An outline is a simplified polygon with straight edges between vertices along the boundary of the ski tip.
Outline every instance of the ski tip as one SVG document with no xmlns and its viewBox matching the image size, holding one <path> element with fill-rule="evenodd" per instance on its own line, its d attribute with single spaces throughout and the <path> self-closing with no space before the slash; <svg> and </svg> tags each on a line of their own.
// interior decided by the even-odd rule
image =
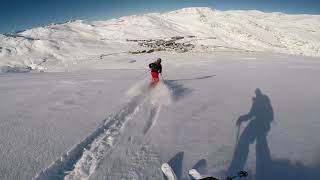
<svg viewBox="0 0 320 180">
<path fill-rule="evenodd" d="M 174 172 L 168 163 L 164 163 L 161 165 L 161 169 L 163 173 L 167 178 L 169 180 L 177 180 L 177 178 Z"/>
<path fill-rule="evenodd" d="M 161 169 L 165 169 L 170 167 L 171 166 L 167 163 L 163 163 L 161 166 Z"/>
<path fill-rule="evenodd" d="M 190 171 L 189 169 L 189 175 L 193 177 L 195 179 L 202 179 L 202 177 L 199 172 L 195 169 L 191 169 Z"/>
</svg>

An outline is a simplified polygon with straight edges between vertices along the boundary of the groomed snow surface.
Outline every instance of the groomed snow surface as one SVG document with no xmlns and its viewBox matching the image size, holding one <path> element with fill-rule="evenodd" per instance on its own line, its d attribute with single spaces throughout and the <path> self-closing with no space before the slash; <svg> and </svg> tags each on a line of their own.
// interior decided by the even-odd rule
<svg viewBox="0 0 320 180">
<path fill-rule="evenodd" d="M 54 180 L 65 179 L 116 180 L 120 179 L 139 180 L 162 180 L 161 164 L 166 162 L 171 165 L 179 180 L 189 180 L 188 171 L 194 167 L 204 176 L 215 176 L 222 179 L 241 170 L 249 171 L 249 179 L 265 180 L 274 179 L 320 179 L 319 105 L 320 93 L 319 22 L 319 16 L 303 15 L 288 15 L 280 13 L 264 13 L 256 11 L 219 11 L 206 8 L 189 8 L 167 13 L 125 17 L 108 21 L 92 22 L 76 21 L 28 30 L 15 35 L 0 35 L 0 61 L 3 72 L 11 72 L 0 74 L 0 179 L 9 180 L 25 179 Z M 157 38 L 168 38 L 177 35 L 195 35 L 197 48 L 188 53 L 158 52 L 149 54 L 133 55 L 126 52 L 142 48 L 124 39 Z M 161 83 L 151 88 L 147 65 L 159 57 L 163 59 L 163 73 Z M 244 120 L 240 126 L 236 126 L 237 119 Z M 300 46 L 293 42 L 306 42 Z"/>
</svg>

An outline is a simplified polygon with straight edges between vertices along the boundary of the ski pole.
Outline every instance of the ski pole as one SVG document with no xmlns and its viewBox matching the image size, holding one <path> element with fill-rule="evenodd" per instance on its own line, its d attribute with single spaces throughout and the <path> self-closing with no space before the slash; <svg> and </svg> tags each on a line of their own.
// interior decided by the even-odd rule
<svg viewBox="0 0 320 180">
<path fill-rule="evenodd" d="M 234 145 L 237 145 L 239 140 L 240 128 L 241 124 L 238 125 L 238 126 L 236 140 L 236 144 Z"/>
</svg>

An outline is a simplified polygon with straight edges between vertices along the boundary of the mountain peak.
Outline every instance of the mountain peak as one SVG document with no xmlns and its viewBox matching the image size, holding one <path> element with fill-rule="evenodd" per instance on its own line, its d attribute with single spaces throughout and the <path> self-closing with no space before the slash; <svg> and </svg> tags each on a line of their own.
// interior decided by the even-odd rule
<svg viewBox="0 0 320 180">
<path fill-rule="evenodd" d="M 211 13 L 214 11 L 211 8 L 207 7 L 186 7 L 188 8 L 184 8 L 173 11 L 170 13 L 181 14 L 192 14 L 207 13 Z"/>
</svg>

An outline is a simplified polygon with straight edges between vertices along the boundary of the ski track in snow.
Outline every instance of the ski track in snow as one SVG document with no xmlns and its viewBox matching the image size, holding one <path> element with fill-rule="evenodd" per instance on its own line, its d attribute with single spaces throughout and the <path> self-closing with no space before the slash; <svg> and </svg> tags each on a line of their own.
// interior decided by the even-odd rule
<svg viewBox="0 0 320 180">
<path fill-rule="evenodd" d="M 146 134 L 152 129 L 156 122 L 159 116 L 159 114 L 161 110 L 161 104 L 160 106 L 156 106 L 151 109 L 149 120 L 147 122 L 143 131 L 144 134 Z"/>
<path fill-rule="evenodd" d="M 134 97 L 117 112 L 111 115 L 103 121 L 103 123 L 93 132 L 81 142 L 74 147 L 59 159 L 54 162 L 48 167 L 35 176 L 33 179 L 38 180 L 58 180 L 63 179 L 70 180 L 87 179 L 92 175 L 103 158 L 110 154 L 119 141 L 119 138 L 126 123 L 133 118 L 134 114 L 138 112 L 144 103 L 148 100 L 153 104 L 153 108 L 151 110 L 149 119 L 144 129 L 144 134 L 151 130 L 157 119 L 161 110 L 161 106 L 170 103 L 170 91 L 161 83 L 150 91 L 147 81 L 141 81 L 128 91 L 128 95 Z M 166 101 L 160 100 L 161 99 L 166 99 Z M 151 93 L 155 91 L 158 93 Z"/>
<path fill-rule="evenodd" d="M 85 179 L 89 177 L 93 173 L 96 168 L 98 164 L 103 158 L 103 157 L 107 155 L 117 143 L 117 138 L 121 135 L 121 131 L 127 121 L 131 120 L 134 114 L 139 111 L 139 108 L 143 101 L 139 96 L 131 102 L 117 114 L 106 124 L 105 133 L 96 138 L 92 144 L 89 150 L 85 150 L 85 151 L 79 161 L 75 164 L 75 168 L 69 175 L 64 178 L 68 180 L 77 179 Z"/>
<path fill-rule="evenodd" d="M 105 120 L 103 124 L 98 127 L 92 134 L 85 138 L 82 142 L 78 144 L 63 156 L 47 168 L 37 175 L 34 179 L 38 180 L 45 179 L 85 179 L 89 177 L 95 169 L 100 160 L 111 151 L 113 147 L 117 144 L 117 138 L 121 135 L 121 131 L 127 121 L 131 119 L 134 114 L 139 111 L 139 107 L 143 104 L 146 98 L 143 94 L 134 98 L 128 103 L 118 112 L 110 116 Z M 68 171 L 70 173 L 67 175 Z"/>
</svg>

